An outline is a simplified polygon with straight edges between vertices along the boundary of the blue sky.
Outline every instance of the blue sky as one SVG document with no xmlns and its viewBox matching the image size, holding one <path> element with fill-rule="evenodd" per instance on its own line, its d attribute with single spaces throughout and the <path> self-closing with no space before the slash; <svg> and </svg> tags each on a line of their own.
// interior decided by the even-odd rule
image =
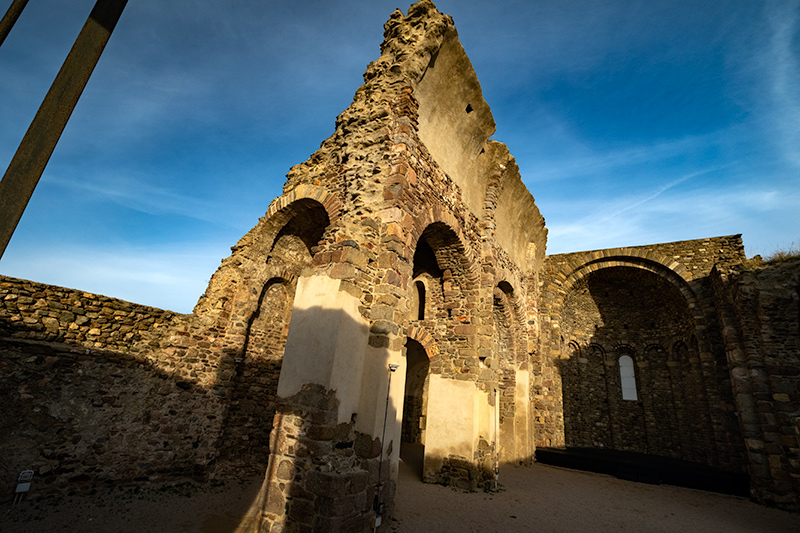
<svg viewBox="0 0 800 533">
<path fill-rule="evenodd" d="M 498 125 L 494 138 L 508 145 L 549 227 L 548 254 L 742 233 L 749 257 L 800 242 L 800 3 L 796 0 L 658 1 L 587 0 L 509 1 L 438 0 L 439 10 L 452 15 Z M 79 289 L 188 313 L 231 246 L 254 225 L 280 190 L 290 166 L 304 161 L 333 130 L 335 117 L 350 104 L 367 64 L 378 57 L 384 23 L 396 7 L 406 12 L 409 4 L 380 0 L 293 1 L 131 0 L 0 263 L 0 273 Z M 39 0 L 30 2 L 0 51 L 0 162 L 4 171 L 95 0 Z M 12 1 L 0 0 L 3 13 Z"/>
</svg>

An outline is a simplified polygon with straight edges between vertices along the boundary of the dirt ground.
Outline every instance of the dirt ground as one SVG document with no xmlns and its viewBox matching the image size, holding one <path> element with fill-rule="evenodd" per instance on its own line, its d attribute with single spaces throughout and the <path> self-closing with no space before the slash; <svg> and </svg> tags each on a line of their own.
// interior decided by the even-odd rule
<svg viewBox="0 0 800 533">
<path fill-rule="evenodd" d="M 800 532 L 800 515 L 760 506 L 744 498 L 664 485 L 651 485 L 621 480 L 610 476 L 537 464 L 531 467 L 507 467 L 500 472 L 501 493 L 459 493 L 441 486 L 422 484 L 402 463 L 396 501 L 398 520 L 392 530 L 398 532 L 547 532 L 694 532 L 713 533 Z"/>
<path fill-rule="evenodd" d="M 409 466 L 401 462 L 396 502 L 396 516 L 387 526 L 392 533 L 431 532 L 573 532 L 577 531 L 682 532 L 743 532 L 796 533 L 800 531 L 800 515 L 760 506 L 743 498 L 668 486 L 645 485 L 598 474 L 570 470 L 538 464 L 531 467 L 505 468 L 501 472 L 499 493 L 464 493 L 442 486 L 421 484 Z M 0 532 L 87 532 L 108 533 L 175 532 L 230 533 L 236 528 L 257 494 L 262 479 L 251 478 L 212 487 L 189 485 L 143 491 L 119 490 L 47 505 L 33 498 L 13 508 L 8 501 L 0 512 Z"/>
</svg>

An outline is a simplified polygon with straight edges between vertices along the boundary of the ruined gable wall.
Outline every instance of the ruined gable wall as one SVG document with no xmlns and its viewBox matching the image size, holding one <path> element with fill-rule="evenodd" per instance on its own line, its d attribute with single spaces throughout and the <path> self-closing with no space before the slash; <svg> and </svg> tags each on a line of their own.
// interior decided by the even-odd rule
<svg viewBox="0 0 800 533">
<path fill-rule="evenodd" d="M 409 257 L 430 222 L 445 221 L 466 248 L 450 260 L 439 256 L 441 267 L 466 262 L 460 275 L 458 266 L 449 269 L 442 305 L 427 320 L 412 326 L 428 331 L 435 342 L 439 356 L 432 364 L 432 371 L 448 378 L 473 382 L 489 395 L 497 385 L 503 390 L 503 398 L 507 398 L 504 421 L 517 425 L 518 432 L 527 432 L 526 410 L 520 408 L 520 418 L 516 419 L 515 402 L 516 370 L 528 371 L 528 332 L 524 303 L 535 290 L 526 277 L 530 271 L 536 272 L 537 254 L 529 255 L 529 241 L 533 240 L 544 251 L 543 220 L 521 182 L 516 166 L 506 147 L 487 138 L 494 131 L 494 123 L 469 62 L 453 28 L 447 31 L 441 48 L 436 51 L 421 80 L 408 91 L 407 102 L 413 111 L 410 131 L 402 140 L 403 164 L 397 166 L 402 170 L 384 191 L 385 205 L 399 208 L 411 222 L 404 256 Z M 497 327 L 493 315 L 493 293 L 502 281 L 512 289 L 513 331 L 516 338 L 509 365 L 505 368 L 492 348 Z M 521 227 L 508 212 L 527 217 L 529 233 L 509 232 L 510 225 Z M 509 451 L 508 460 L 513 462 L 526 453 Z M 498 198 L 508 202 L 499 206 Z"/>
<path fill-rule="evenodd" d="M 337 118 L 336 131 L 308 161 L 292 168 L 277 207 L 315 187 L 327 191 L 341 207 L 312 251 L 311 266 L 301 274 L 308 287 L 334 286 L 325 280 L 335 280 L 338 294 L 329 296 L 332 302 L 348 300 L 341 293 L 358 300 L 356 321 L 365 320 L 368 328 L 363 355 L 356 343 L 347 354 L 325 349 L 320 363 L 336 374 L 340 357 L 350 360 L 353 376 L 363 371 L 363 378 L 345 391 L 315 369 L 312 386 L 299 383 L 301 363 L 292 363 L 287 386 L 286 408 L 281 408 L 273 435 L 270 482 L 264 508 L 267 523 L 291 523 L 304 508 L 303 525 L 341 523 L 368 518 L 371 510 L 362 508 L 353 516 L 330 514 L 329 493 L 314 485 L 322 456 L 337 464 L 336 474 L 326 474 L 331 483 L 347 486 L 367 470 L 366 501 L 371 502 L 381 470 L 384 497 L 389 504 L 392 482 L 388 476 L 396 467 L 401 421 L 377 447 L 385 451 L 385 465 L 378 462 L 371 448 L 358 447 L 359 439 L 380 437 L 387 382 L 386 362 L 401 362 L 406 336 L 414 336 L 427 350 L 432 374 L 450 381 L 477 409 L 470 414 L 476 427 L 488 427 L 489 395 L 502 382 L 517 396 L 516 374 L 511 378 L 485 363 L 492 358 L 494 290 L 502 280 L 513 287 L 514 328 L 523 338 L 514 343 L 513 366 L 527 372 L 529 349 L 526 305 L 531 264 L 544 253 L 544 224 L 530 197 L 513 188 L 519 174 L 504 146 L 481 139 L 484 150 L 468 156 L 476 160 L 478 191 L 442 165 L 426 143 L 423 124 L 436 102 L 420 94 L 420 87 L 442 58 L 442 44 L 455 36 L 450 18 L 437 12 L 430 1 L 412 5 L 407 16 L 397 11 L 386 25 L 381 57 L 370 66 L 351 106 Z M 430 463 L 426 461 L 426 471 L 443 481 L 472 486 L 483 479 L 473 473 L 489 465 L 488 434 L 469 435 L 462 447 Z M 522 236 L 510 238 L 508 249 L 500 246 L 499 227 L 512 221 L 496 217 L 496 200 L 504 193 L 520 197 L 516 214 L 535 213 L 531 223 L 538 246 L 533 254 Z M 428 287 L 424 320 L 409 318 L 415 253 L 422 240 L 430 246 L 440 272 L 421 276 Z M 338 413 L 317 417 L 324 422 L 296 418 L 302 410 L 290 402 L 307 402 L 314 394 Z M 314 338 L 314 331 L 293 335 L 292 328 L 307 327 L 292 319 L 284 366 L 291 357 L 304 358 L 300 338 Z M 322 305 L 318 310 L 303 296 L 302 314 L 318 312 L 334 321 Z M 508 403 L 506 411 L 522 429 L 529 421 Z M 315 460 L 295 453 L 311 445 L 308 434 L 314 434 Z M 352 397 L 360 395 L 358 413 L 347 423 Z M 251 245 L 247 236 L 234 253 L 234 258 Z M 399 403 L 390 403 L 389 417 L 399 416 Z M 336 430 L 330 425 L 334 419 L 340 422 Z M 458 139 L 462 131 L 449 131 Z M 450 85 L 461 86 L 459 77 Z M 301 489 L 302 498 L 291 495 Z"/>
<path fill-rule="evenodd" d="M 535 243 L 537 250 L 533 257 L 535 263 L 527 265 L 537 270 L 544 256 L 546 233 L 544 221 L 520 177 L 517 165 L 504 144 L 488 139 L 495 131 L 495 123 L 488 105 L 483 98 L 480 83 L 463 48 L 459 43 L 456 28 L 452 27 L 446 32 L 442 43 L 414 89 L 414 96 L 419 104 L 418 135 L 433 160 L 454 182 L 464 203 L 472 213 L 481 218 L 487 214 L 494 231 L 492 245 L 501 247 L 517 265 L 524 265 L 532 258 L 528 256 L 530 243 Z M 527 224 L 519 224 L 519 220 L 525 220 Z"/>
</svg>

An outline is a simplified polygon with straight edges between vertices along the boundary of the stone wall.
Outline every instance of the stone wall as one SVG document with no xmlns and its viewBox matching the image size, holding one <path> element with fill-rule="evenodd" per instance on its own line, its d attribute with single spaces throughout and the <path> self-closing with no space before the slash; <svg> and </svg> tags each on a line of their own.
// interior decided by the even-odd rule
<svg viewBox="0 0 800 533">
<path fill-rule="evenodd" d="M 172 312 L 139 305 L 99 295 L 12 278 L 0 275 L 0 337 L 8 338 L 67 343 L 88 348 L 98 348 L 107 350 L 140 351 L 157 344 L 161 333 L 178 315 Z"/>
<path fill-rule="evenodd" d="M 758 500 L 795 510 L 800 507 L 800 260 L 793 260 L 768 266 L 755 261 L 729 268 L 720 267 L 713 272 L 714 289 L 721 308 L 720 318 L 738 415 L 747 452 L 753 494 Z"/>
<path fill-rule="evenodd" d="M 629 248 L 576 253 L 548 257 L 542 307 L 548 334 L 543 340 L 542 384 L 534 388 L 542 409 L 537 415 L 543 445 L 610 448 L 679 458 L 739 473 L 746 465 L 727 369 L 724 348 L 717 323 L 717 311 L 709 277 L 713 266 L 740 263 L 744 260 L 740 236 L 733 236 Z M 637 395 L 635 399 L 623 400 L 619 360 L 623 356 L 632 357 Z"/>
<path fill-rule="evenodd" d="M 3 478 L 10 483 L 22 469 L 34 469 L 36 492 L 79 492 L 94 489 L 101 484 L 164 480 L 182 476 L 204 476 L 216 457 L 216 438 L 224 411 L 223 401 L 207 388 L 216 378 L 214 369 L 198 368 L 189 359 L 176 352 L 153 354 L 168 329 L 187 320 L 186 316 L 79 291 L 5 277 L 0 278 L 0 392 L 3 408 L 0 414 L 0 453 Z"/>
<path fill-rule="evenodd" d="M 581 280 L 566 298 L 564 304 L 564 329 L 569 331 L 571 347 L 556 363 L 561 376 L 564 400 L 566 446 L 608 448 L 677 457 L 702 463 L 713 462 L 713 432 L 709 422 L 710 404 L 705 390 L 694 334 L 694 324 L 688 306 L 679 291 L 657 275 L 638 269 L 618 267 L 600 270 Z M 634 360 L 637 385 L 642 394 L 634 400 L 622 400 L 618 358 L 626 354 Z"/>
<path fill-rule="evenodd" d="M 244 472 L 254 474 L 266 471 L 269 453 L 268 443 L 277 400 L 276 391 L 294 289 L 291 281 L 272 280 L 256 298 L 262 309 L 247 320 L 241 336 L 223 306 L 195 315 L 183 315 L 76 290 L 0 276 L 0 394 L 4 407 L 0 416 L 0 455 L 5 479 L 12 480 L 24 468 L 36 471 L 38 492 L 51 493 L 87 490 L 103 482 L 116 483 L 151 481 L 184 477 L 239 477 Z"/>
<path fill-rule="evenodd" d="M 190 476 L 203 478 L 216 453 L 216 437 L 223 412 L 220 400 L 208 395 L 208 391 L 187 381 L 176 381 L 146 359 L 135 354 L 45 344 L 2 341 L 0 345 L 3 355 L 0 371 L 0 395 L 3 399 L 0 447 L 4 483 L 10 485 L 22 469 L 35 470 L 34 486 L 37 495 L 53 492 L 66 493 L 86 492 L 108 484 L 116 485 L 144 481 L 170 481 Z"/>
</svg>

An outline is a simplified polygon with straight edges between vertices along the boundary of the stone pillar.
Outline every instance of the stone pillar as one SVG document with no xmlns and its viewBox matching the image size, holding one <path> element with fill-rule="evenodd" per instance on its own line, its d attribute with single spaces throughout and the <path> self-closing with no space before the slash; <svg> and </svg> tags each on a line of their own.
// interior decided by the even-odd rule
<svg viewBox="0 0 800 533">
<path fill-rule="evenodd" d="M 389 401 L 392 409 L 385 409 L 388 373 L 386 362 L 390 357 L 388 350 L 369 346 L 370 332 L 369 323 L 360 315 L 358 298 L 339 290 L 343 281 L 322 275 L 301 277 L 298 282 L 278 389 L 279 403 L 270 442 L 270 460 L 263 492 L 258 531 L 362 531 L 371 528 L 376 518 L 374 506 L 376 490 L 380 487 L 387 492 L 378 501 L 388 501 L 393 493 L 393 485 L 388 482 L 391 472 L 391 449 L 382 451 L 381 433 L 384 413 L 388 410 L 387 435 L 397 434 L 396 454 L 399 450 L 399 419 L 402 409 L 403 379 L 393 380 Z M 362 401 L 362 384 L 370 390 L 369 401 Z M 378 383 L 365 380 L 367 374 L 377 376 Z M 370 357 L 365 366 L 365 355 Z"/>
<path fill-rule="evenodd" d="M 430 376 L 427 416 L 425 456 L 423 474 L 425 480 L 455 485 L 466 490 L 476 490 L 481 483 L 491 477 L 491 472 L 484 472 L 480 465 L 475 464 L 474 458 L 479 445 L 479 437 L 481 433 L 488 435 L 492 434 L 489 426 L 492 416 L 488 394 L 480 390 L 472 382 L 445 378 L 435 374 Z"/>
</svg>

